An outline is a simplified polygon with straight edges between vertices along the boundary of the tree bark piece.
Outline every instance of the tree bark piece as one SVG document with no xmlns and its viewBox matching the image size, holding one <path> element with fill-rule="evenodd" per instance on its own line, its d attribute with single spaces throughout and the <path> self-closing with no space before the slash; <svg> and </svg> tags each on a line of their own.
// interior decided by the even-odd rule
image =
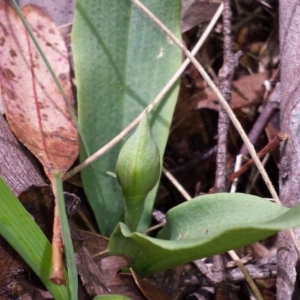
<svg viewBox="0 0 300 300">
<path fill-rule="evenodd" d="M 300 121 L 300 86 L 299 82 L 300 68 L 300 37 L 299 33 L 300 23 L 300 8 L 298 0 L 288 0 L 284 1 L 279 1 L 280 7 L 280 23 L 281 73 L 281 101 L 280 108 L 281 130 L 289 136 L 288 140 L 282 145 L 281 150 L 280 183 L 280 198 L 283 205 L 289 207 L 293 206 L 299 202 L 300 196 L 300 139 L 299 135 Z M 278 262 L 277 295 L 277 300 L 299 299 L 300 295 L 299 285 L 296 284 L 297 274 L 297 264 L 298 258 L 288 232 L 279 232 L 277 262 Z M 300 229 L 294 229 L 296 240 L 300 241 Z"/>
</svg>

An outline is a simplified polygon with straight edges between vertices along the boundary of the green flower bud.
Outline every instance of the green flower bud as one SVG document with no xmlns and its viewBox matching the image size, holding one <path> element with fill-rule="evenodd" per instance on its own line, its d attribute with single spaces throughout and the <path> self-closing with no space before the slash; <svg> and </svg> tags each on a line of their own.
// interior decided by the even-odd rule
<svg viewBox="0 0 300 300">
<path fill-rule="evenodd" d="M 160 157 L 158 148 L 150 130 L 150 127 L 147 112 L 144 116 L 133 135 L 129 138 L 123 146 L 119 154 L 116 166 L 116 172 L 117 178 L 122 190 L 125 200 L 125 224 L 133 231 L 135 231 L 144 208 L 144 202 L 148 194 L 153 188 L 159 179 L 160 173 Z"/>
</svg>

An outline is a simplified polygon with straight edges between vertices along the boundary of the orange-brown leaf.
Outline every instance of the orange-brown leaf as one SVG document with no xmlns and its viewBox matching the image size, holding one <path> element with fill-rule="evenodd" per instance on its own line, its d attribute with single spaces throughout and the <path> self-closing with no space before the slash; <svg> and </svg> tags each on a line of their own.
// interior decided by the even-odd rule
<svg viewBox="0 0 300 300">
<path fill-rule="evenodd" d="M 16 136 L 42 163 L 47 174 L 57 172 L 64 174 L 78 155 L 78 136 L 76 127 L 71 117 L 65 100 L 60 93 L 50 73 L 18 16 L 12 7 L 3 3 L 0 7 L 0 77 L 2 93 L 7 119 Z M 67 50 L 63 40 L 53 21 L 39 8 L 27 5 L 22 11 L 46 56 L 59 79 L 71 105 L 73 101 L 70 77 L 70 67 Z"/>
</svg>

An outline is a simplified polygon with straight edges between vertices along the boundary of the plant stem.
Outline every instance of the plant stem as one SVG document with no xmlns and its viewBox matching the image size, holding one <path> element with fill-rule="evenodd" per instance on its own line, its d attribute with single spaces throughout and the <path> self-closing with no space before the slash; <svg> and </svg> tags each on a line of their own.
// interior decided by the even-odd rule
<svg viewBox="0 0 300 300">
<path fill-rule="evenodd" d="M 144 204 L 145 196 L 135 196 L 137 197 L 133 197 L 126 199 L 125 200 L 125 208 L 126 206 L 125 213 L 125 223 L 129 229 L 133 232 L 137 231 L 137 229 L 140 219 L 144 209 Z"/>
<path fill-rule="evenodd" d="M 230 106 L 231 100 L 231 84 L 235 65 L 233 59 L 231 35 L 231 13 L 229 0 L 224 0 L 223 21 L 223 65 L 219 72 L 220 91 L 226 101 Z M 227 140 L 229 125 L 229 118 L 227 113 L 223 106 L 221 106 L 219 111 L 218 126 L 218 142 L 216 162 L 216 169 L 215 188 L 216 192 L 226 192 L 227 161 Z M 225 293 L 223 284 L 225 280 L 225 269 L 224 254 L 213 255 L 213 262 L 214 276 L 216 281 L 216 285 L 220 288 L 216 288 L 216 297 L 221 297 Z"/>
<path fill-rule="evenodd" d="M 54 210 L 53 232 L 52 243 L 52 272 L 50 276 L 50 281 L 58 285 L 66 284 L 66 280 L 64 275 L 63 252 L 63 242 L 61 232 L 61 226 L 59 208 L 57 196 L 57 188 L 55 179 L 54 174 L 47 174 L 51 184 L 54 196 L 55 205 Z"/>
</svg>

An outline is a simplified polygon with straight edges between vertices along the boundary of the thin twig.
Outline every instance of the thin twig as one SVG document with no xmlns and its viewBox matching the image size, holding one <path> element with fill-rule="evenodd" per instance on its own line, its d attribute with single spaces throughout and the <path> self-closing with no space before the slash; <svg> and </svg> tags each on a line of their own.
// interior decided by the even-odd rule
<svg viewBox="0 0 300 300">
<path fill-rule="evenodd" d="M 262 157 L 277 147 L 281 141 L 283 141 L 287 139 L 287 135 L 285 134 L 280 133 L 275 137 L 262 149 L 257 153 L 257 155 L 260 159 Z M 237 178 L 242 175 L 245 171 L 249 169 L 251 165 L 253 165 L 254 162 L 253 159 L 249 159 L 245 164 L 243 164 L 239 170 L 231 174 L 227 177 L 227 183 L 231 183 L 235 178 Z"/>
<path fill-rule="evenodd" d="M 233 61 L 231 33 L 231 17 L 230 0 L 224 0 L 223 21 L 223 65 L 219 72 L 220 91 L 229 106 L 231 102 L 231 87 L 235 64 Z M 230 121 L 227 112 L 222 105 L 219 110 L 218 125 L 218 142 L 216 162 L 215 192 L 226 192 L 227 159 L 227 139 Z M 213 255 L 214 276 L 218 284 L 220 284 L 225 281 L 225 269 L 224 254 Z M 219 291 L 221 294 L 225 291 L 220 285 Z"/>
<path fill-rule="evenodd" d="M 234 58 L 232 51 L 231 28 L 231 12 L 229 0 L 224 0 L 223 21 L 223 65 L 219 72 L 220 91 L 225 100 L 229 106 L 231 102 L 231 88 L 235 65 Z M 227 112 L 222 105 L 219 110 L 218 127 L 218 143 L 216 161 L 216 168 L 215 191 L 218 192 L 226 192 L 227 158 L 227 138 L 229 127 L 229 118 Z"/>
<path fill-rule="evenodd" d="M 276 111 L 277 110 L 273 102 L 268 101 L 264 107 L 262 112 L 256 121 L 253 127 L 249 133 L 248 136 L 250 141 L 251 141 L 254 145 L 265 128 L 266 126 L 274 115 Z M 239 153 L 246 157 L 248 154 L 248 150 L 245 146 L 244 143 Z"/>
<path fill-rule="evenodd" d="M 220 91 L 229 105 L 231 101 L 231 87 L 234 70 L 236 63 L 234 60 L 234 56 L 232 52 L 231 25 L 231 17 L 230 0 L 225 0 L 224 3 L 223 22 L 224 54 L 224 62 L 219 76 L 220 80 Z M 229 118 L 225 109 L 221 105 L 219 112 L 218 135 L 219 133 L 218 144 L 217 164 L 216 181 L 215 188 L 217 192 L 226 191 L 226 182 L 227 142 L 227 135 L 229 128 Z M 228 253 L 236 263 L 239 268 L 244 275 L 247 282 L 252 292 L 255 296 L 257 300 L 264 300 L 254 281 L 235 251 L 231 250 Z M 241 163 L 241 155 L 237 157 L 237 162 Z M 234 185 L 231 186 L 231 192 L 235 191 Z"/>
<path fill-rule="evenodd" d="M 143 112 L 120 133 L 113 139 L 108 143 L 91 156 L 84 161 L 73 169 L 68 172 L 64 177 L 64 181 L 68 179 L 80 171 L 87 166 L 100 157 L 113 147 L 127 135 L 132 130 L 136 127 L 142 118 Z M 166 85 L 155 98 L 152 102 L 148 107 L 148 113 L 163 99 L 166 94 L 174 84 L 179 78 L 190 62 L 190 60 L 188 57 Z M 192 51 L 191 54 L 193 56 L 198 52 L 201 47 L 222 13 L 223 8 L 223 4 L 221 3 L 216 13 L 207 27 L 205 31 L 201 37 Z"/>
<path fill-rule="evenodd" d="M 271 79 L 264 82 L 265 89 L 265 93 L 263 103 L 266 103 L 263 109 L 249 133 L 248 137 L 252 144 L 254 145 L 263 131 L 264 131 L 266 126 L 269 122 L 275 113 L 278 108 L 278 101 L 280 90 L 279 85 L 276 84 L 275 88 L 271 94 L 271 82 L 278 82 L 279 78 L 279 68 L 273 74 Z M 244 156 L 248 156 L 248 150 L 244 144 L 243 144 L 241 148 L 240 153 Z"/>
<path fill-rule="evenodd" d="M 242 155 L 240 154 L 239 153 L 236 157 L 235 167 L 234 168 L 234 172 L 236 172 L 240 169 L 242 162 Z M 232 182 L 232 187 L 231 185 L 230 193 L 235 193 L 237 188 L 238 181 L 238 177 L 236 177 Z"/>
<path fill-rule="evenodd" d="M 245 277 L 246 280 L 248 284 L 251 289 L 257 300 L 263 300 L 263 298 L 254 281 L 246 268 L 238 256 L 235 251 L 231 250 L 228 253 L 235 262 Z"/>
<path fill-rule="evenodd" d="M 145 234 L 146 234 L 154 230 L 164 227 L 166 223 L 165 222 L 161 222 L 163 223 L 160 223 L 150 227 L 144 231 L 142 232 Z"/>
<path fill-rule="evenodd" d="M 191 197 L 178 181 L 176 179 L 164 166 L 162 170 L 164 174 L 177 189 L 182 195 L 186 200 L 191 200 Z"/>
<path fill-rule="evenodd" d="M 250 194 L 255 185 L 256 184 L 260 174 L 257 170 L 255 170 L 253 175 L 248 185 L 247 184 L 246 193 Z M 269 154 L 268 152 L 262 160 L 262 164 L 265 166 L 268 161 L 270 157 L 270 152 Z"/>
</svg>

